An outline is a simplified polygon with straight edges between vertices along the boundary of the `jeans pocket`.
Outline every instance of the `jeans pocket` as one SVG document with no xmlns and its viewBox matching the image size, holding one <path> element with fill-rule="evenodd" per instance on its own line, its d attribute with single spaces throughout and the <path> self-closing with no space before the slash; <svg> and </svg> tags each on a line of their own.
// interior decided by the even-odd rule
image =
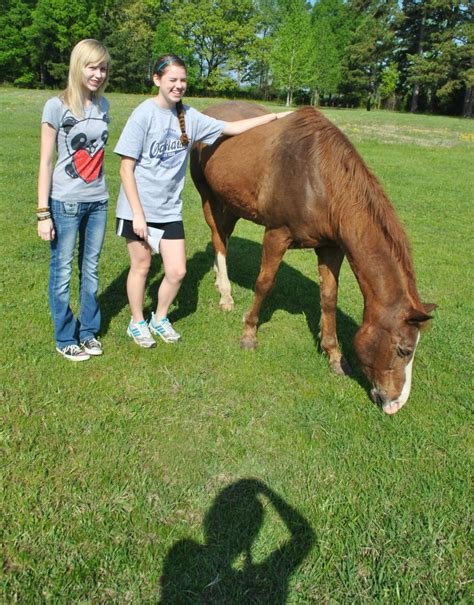
<svg viewBox="0 0 474 605">
<path fill-rule="evenodd" d="M 77 216 L 79 211 L 79 202 L 62 202 L 62 210 L 64 215 L 67 216 Z"/>
</svg>

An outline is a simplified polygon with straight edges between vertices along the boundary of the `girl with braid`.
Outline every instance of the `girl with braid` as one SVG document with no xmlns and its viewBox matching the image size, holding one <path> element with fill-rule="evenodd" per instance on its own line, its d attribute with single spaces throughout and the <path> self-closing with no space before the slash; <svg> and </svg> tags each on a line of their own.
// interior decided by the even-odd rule
<svg viewBox="0 0 474 605">
<path fill-rule="evenodd" d="M 182 103 L 187 84 L 186 66 L 180 58 L 174 55 L 165 55 L 157 60 L 153 72 L 153 81 L 159 90 L 157 95 L 138 106 L 131 115 L 114 150 L 121 158 L 120 172 L 122 183 L 117 205 L 117 234 L 126 238 L 131 265 L 127 280 L 127 292 L 131 314 L 127 333 L 140 347 L 149 348 L 156 346 L 154 336 L 158 336 L 168 343 L 175 343 L 181 338 L 168 319 L 168 311 L 178 292 L 186 270 L 186 265 L 181 193 L 183 188 L 188 156 L 193 142 L 201 141 L 211 145 L 221 134 L 231 136 L 282 117 L 292 112 L 270 114 L 234 122 L 225 122 L 209 117 Z M 152 246 L 161 253 L 165 275 L 159 287 L 157 306 L 148 323 L 143 314 L 145 286 L 151 262 Z"/>
</svg>

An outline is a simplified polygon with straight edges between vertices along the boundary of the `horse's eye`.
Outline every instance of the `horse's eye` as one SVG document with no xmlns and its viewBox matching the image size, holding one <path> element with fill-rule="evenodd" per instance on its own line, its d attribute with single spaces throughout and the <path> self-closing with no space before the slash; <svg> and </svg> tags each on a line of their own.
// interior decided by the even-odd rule
<svg viewBox="0 0 474 605">
<path fill-rule="evenodd" d="M 406 357 L 410 356 L 413 352 L 413 347 L 405 345 L 398 345 L 397 348 L 397 354 L 401 357 Z"/>
</svg>

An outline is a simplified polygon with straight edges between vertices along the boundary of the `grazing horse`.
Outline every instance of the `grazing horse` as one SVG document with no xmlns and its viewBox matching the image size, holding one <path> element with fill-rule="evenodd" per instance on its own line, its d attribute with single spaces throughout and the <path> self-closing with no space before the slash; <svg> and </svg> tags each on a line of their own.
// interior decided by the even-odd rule
<svg viewBox="0 0 474 605">
<path fill-rule="evenodd" d="M 275 283 L 275 276 L 287 248 L 314 248 L 318 258 L 321 305 L 320 336 L 321 348 L 327 354 L 331 368 L 338 374 L 350 373 L 350 369 L 340 352 L 336 332 L 336 312 L 338 279 L 342 261 L 346 255 L 364 297 L 363 323 L 355 335 L 354 346 L 362 368 L 372 385 L 371 397 L 387 414 L 394 414 L 405 404 L 410 393 L 413 361 L 421 326 L 432 317 L 428 314 L 437 305 L 421 303 L 418 293 L 406 235 L 382 187 L 345 135 L 318 111 L 306 106 L 283 118 L 233 137 L 220 139 L 212 146 L 196 145 L 192 152 L 191 173 L 202 199 L 205 218 L 211 229 L 215 256 L 216 283 L 221 295 L 220 304 L 223 309 L 231 309 L 233 305 L 226 264 L 227 243 L 238 219 L 244 218 L 265 226 L 260 273 L 257 279 L 253 305 L 245 316 L 241 347 L 252 349 L 256 347 L 256 330 L 262 302 Z M 231 121 L 268 113 L 265 108 L 251 103 L 229 102 L 210 107 L 205 113 L 219 119 Z"/>
</svg>

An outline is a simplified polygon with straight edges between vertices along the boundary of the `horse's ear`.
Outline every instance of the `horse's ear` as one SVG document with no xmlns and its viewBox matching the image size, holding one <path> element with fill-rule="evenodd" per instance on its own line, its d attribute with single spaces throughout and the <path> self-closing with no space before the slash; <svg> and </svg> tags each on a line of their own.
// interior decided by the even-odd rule
<svg viewBox="0 0 474 605">
<path fill-rule="evenodd" d="M 426 313 L 418 309 L 412 308 L 409 312 L 406 320 L 408 324 L 414 325 L 421 324 L 433 318 Z M 424 306 L 425 309 L 425 305 Z"/>
<path fill-rule="evenodd" d="M 436 309 L 438 305 L 434 303 L 422 303 L 422 306 L 424 310 L 427 314 Z"/>
</svg>

